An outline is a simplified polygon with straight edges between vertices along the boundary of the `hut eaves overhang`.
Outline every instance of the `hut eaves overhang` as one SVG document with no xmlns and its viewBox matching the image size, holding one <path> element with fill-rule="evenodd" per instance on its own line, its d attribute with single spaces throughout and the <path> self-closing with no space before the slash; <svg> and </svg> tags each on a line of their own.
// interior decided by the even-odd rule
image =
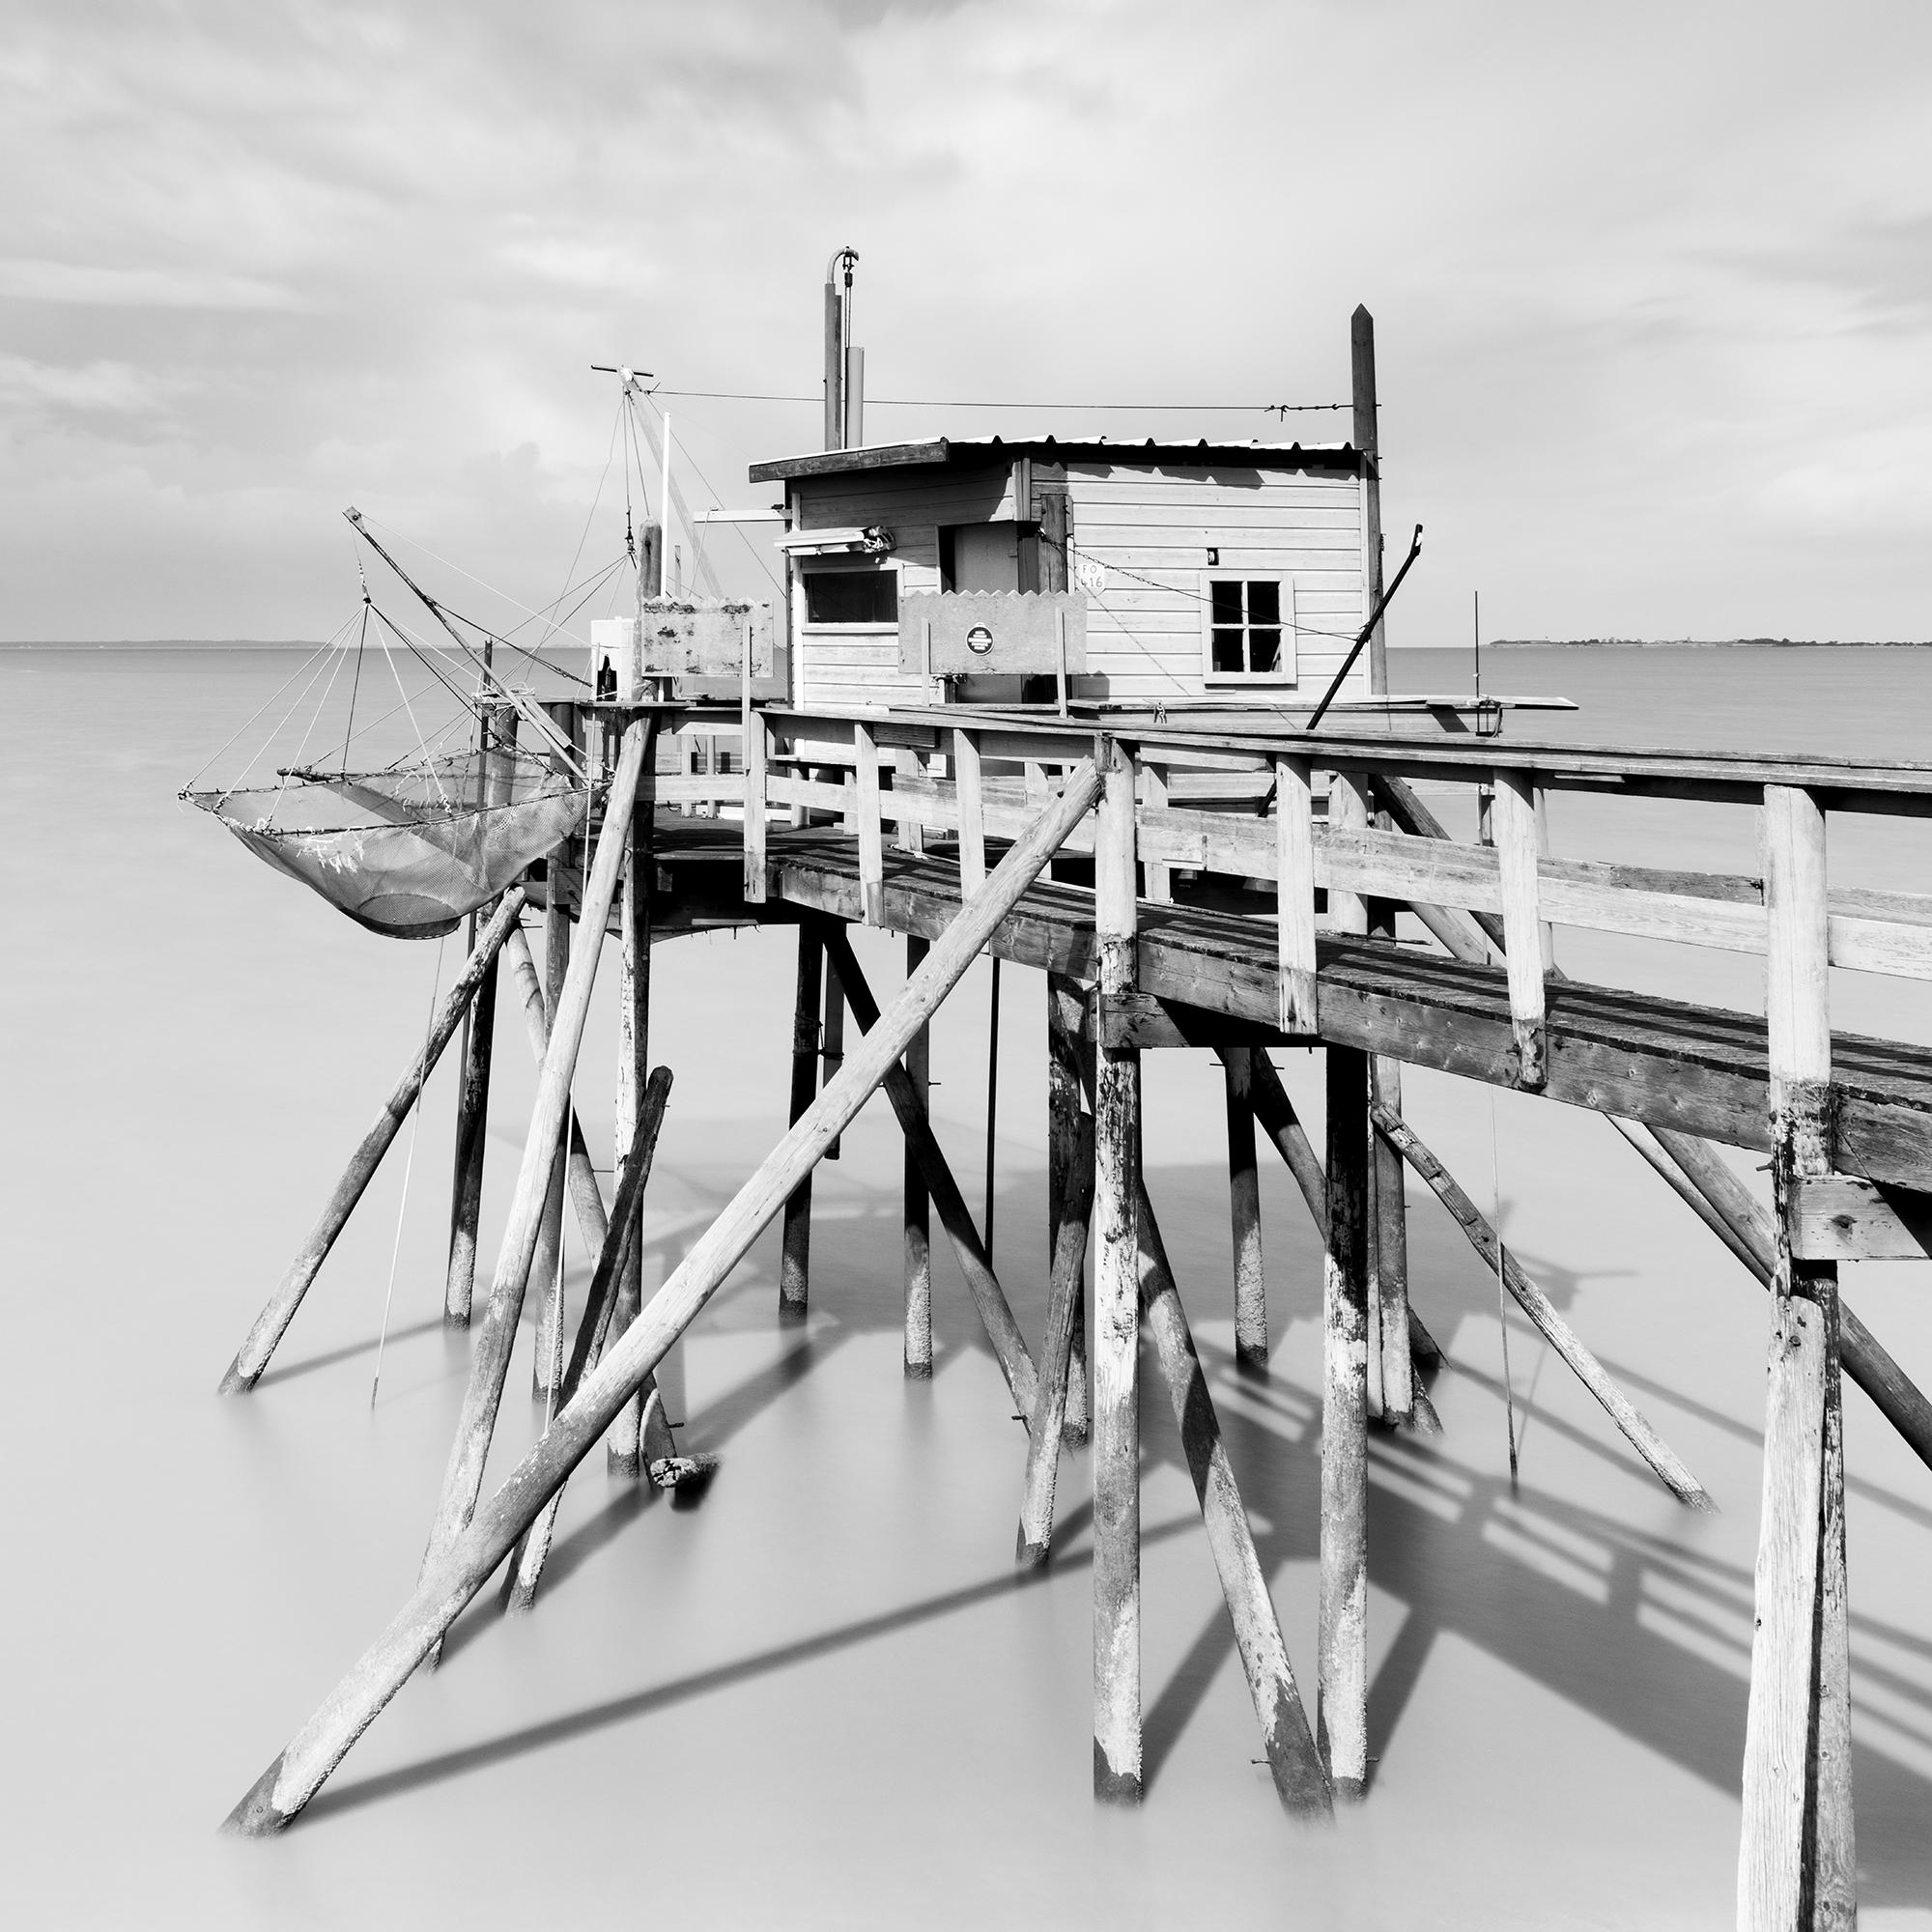
<svg viewBox="0 0 1932 1932">
<path fill-rule="evenodd" d="M 753 465 L 748 474 L 752 482 L 769 482 L 895 468 L 982 465 L 989 461 L 1028 459 L 1052 463 L 1111 463 L 1152 467 L 1174 465 L 1208 467 L 1237 464 L 1246 467 L 1338 469 L 1351 474 L 1360 469 L 1361 454 L 1351 443 L 1325 443 L 1090 439 L 991 437 L 941 438 L 813 452 Z"/>
</svg>

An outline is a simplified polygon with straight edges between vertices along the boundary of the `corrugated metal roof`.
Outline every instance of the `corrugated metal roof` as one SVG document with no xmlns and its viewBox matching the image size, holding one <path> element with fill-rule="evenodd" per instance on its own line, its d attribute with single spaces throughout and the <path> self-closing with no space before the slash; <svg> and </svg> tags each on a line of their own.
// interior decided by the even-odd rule
<svg viewBox="0 0 1932 1932">
<path fill-rule="evenodd" d="M 1342 469 L 1353 472 L 1361 459 L 1350 443 L 1144 440 L 1097 438 L 1010 437 L 995 436 L 947 437 L 816 452 L 752 465 L 749 480 L 762 482 L 895 468 L 982 464 L 990 460 L 1031 458 L 1053 462 L 1113 462 L 1151 467 L 1165 465 Z"/>
</svg>

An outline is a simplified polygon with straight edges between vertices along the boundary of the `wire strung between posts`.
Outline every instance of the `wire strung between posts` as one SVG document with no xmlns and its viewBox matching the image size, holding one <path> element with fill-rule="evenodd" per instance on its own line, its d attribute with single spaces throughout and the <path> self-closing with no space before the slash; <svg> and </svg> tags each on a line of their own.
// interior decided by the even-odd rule
<svg viewBox="0 0 1932 1932">
<path fill-rule="evenodd" d="M 1492 1223 L 1496 1251 L 1496 1272 L 1501 1338 L 1502 1367 L 1512 1489 L 1517 1485 L 1519 1457 L 1508 1345 L 1508 1299 L 1505 1276 L 1505 1252 L 1503 1242 L 1495 1094 L 1493 1087 L 1490 1091 L 1490 1120 L 1492 1134 L 1493 1218 Z"/>
<path fill-rule="evenodd" d="M 371 1410 L 376 1405 L 409 1194 L 410 1183 L 424 1096 L 429 1072 L 428 1062 L 430 1039 L 434 1032 L 443 955 L 447 934 L 440 941 L 433 981 L 429 1022 L 422 1051 L 422 1072 L 415 1100 L 410 1142 L 407 1152 L 398 1215 L 370 1398 Z"/>
<path fill-rule="evenodd" d="M 1353 410 L 1352 402 L 1311 404 L 1183 404 L 1041 402 L 867 397 L 867 407 L 1005 409 L 1043 412 L 1105 412 L 1262 413 L 1339 412 Z M 785 394 L 752 392 L 688 391 L 654 385 L 641 393 L 678 398 L 823 404 L 823 394 Z"/>
</svg>

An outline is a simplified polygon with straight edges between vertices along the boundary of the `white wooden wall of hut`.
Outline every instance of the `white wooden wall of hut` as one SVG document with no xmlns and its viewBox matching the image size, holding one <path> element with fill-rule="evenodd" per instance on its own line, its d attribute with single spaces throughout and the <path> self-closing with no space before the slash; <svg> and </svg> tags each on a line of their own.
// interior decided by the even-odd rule
<svg viewBox="0 0 1932 1932">
<path fill-rule="evenodd" d="M 1109 697 L 1157 699 L 1210 696 L 1238 706 L 1293 696 L 1320 698 L 1367 615 L 1363 484 L 1355 475 L 1266 469 L 1067 465 L 1075 555 L 1104 565 L 1108 578 L 1097 597 L 1090 593 L 1086 654 L 1090 673 L 1105 674 Z M 1281 574 L 1293 579 L 1297 631 L 1293 685 L 1259 680 L 1208 686 L 1203 668 L 1203 580 L 1209 575 L 1229 578 Z M 1366 654 L 1344 690 L 1349 696 L 1367 695 Z M 1211 574 L 1205 561 L 1210 546 L 1220 553 Z"/>
<path fill-rule="evenodd" d="M 1321 696 L 1367 614 L 1364 486 L 1356 475 L 1258 469 L 1068 464 L 1074 562 L 1090 557 L 1105 568 L 1105 583 L 1088 599 L 1088 691 L 1104 675 L 1106 696 L 1128 699 L 1212 698 L 1235 705 Z M 882 526 L 894 531 L 900 593 L 941 589 L 938 533 L 942 526 L 1017 520 L 1010 469 L 1004 469 L 914 477 L 884 471 L 812 479 L 795 487 L 798 530 Z M 900 672 L 895 625 L 807 626 L 802 571 L 840 566 L 833 560 L 802 559 L 793 582 L 794 699 L 827 707 L 926 703 L 932 695 L 920 679 Z M 1209 548 L 1220 554 L 1211 575 L 1291 578 L 1296 629 L 1293 683 L 1260 679 L 1209 685 L 1204 674 L 1203 598 Z M 1345 687 L 1346 696 L 1368 693 L 1366 655 Z"/>
<path fill-rule="evenodd" d="M 941 590 L 937 531 L 943 526 L 1016 519 L 1009 468 L 903 478 L 888 470 L 817 479 L 797 488 L 798 530 L 883 526 L 894 531 L 897 546 L 888 566 L 898 569 L 900 593 Z M 805 706 L 921 705 L 931 701 L 932 693 L 921 678 L 901 674 L 897 626 L 806 627 L 802 574 L 820 562 L 806 558 L 794 575 L 793 636 L 797 642 L 795 700 Z"/>
</svg>

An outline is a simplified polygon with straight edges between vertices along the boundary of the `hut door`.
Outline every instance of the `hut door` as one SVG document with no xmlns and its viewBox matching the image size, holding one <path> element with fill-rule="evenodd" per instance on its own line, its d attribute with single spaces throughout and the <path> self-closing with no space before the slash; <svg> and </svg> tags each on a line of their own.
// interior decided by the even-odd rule
<svg viewBox="0 0 1932 1932">
<path fill-rule="evenodd" d="M 1037 526 L 1005 521 L 950 526 L 940 531 L 943 588 L 952 591 L 1018 591 L 1038 589 Z"/>
</svg>

